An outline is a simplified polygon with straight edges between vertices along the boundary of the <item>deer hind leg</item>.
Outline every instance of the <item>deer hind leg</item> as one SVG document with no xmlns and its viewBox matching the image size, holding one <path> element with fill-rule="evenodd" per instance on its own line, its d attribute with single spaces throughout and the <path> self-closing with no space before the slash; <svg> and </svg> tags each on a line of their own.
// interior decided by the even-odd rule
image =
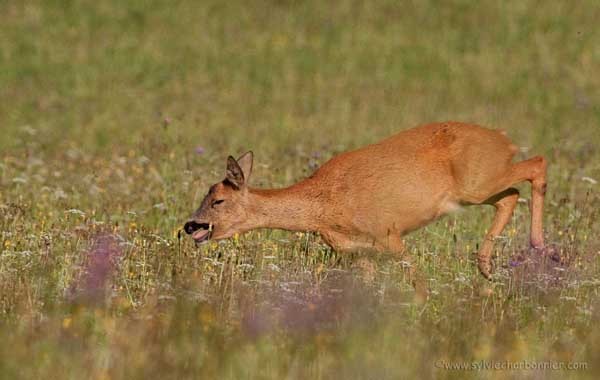
<svg viewBox="0 0 600 380">
<path fill-rule="evenodd" d="M 519 191 L 514 188 L 510 188 L 488 199 L 483 203 L 491 204 L 496 208 L 496 212 L 493 223 L 485 238 L 481 248 L 478 253 L 478 266 L 480 271 L 485 278 L 489 279 L 491 275 L 491 256 L 493 249 L 495 239 L 501 234 L 504 228 L 509 221 L 516 206 L 519 196 Z"/>
<path fill-rule="evenodd" d="M 544 249 L 544 244 L 542 220 L 543 216 L 543 206 L 546 189 L 546 172 L 547 164 L 545 158 L 539 156 L 511 165 L 500 180 L 491 177 L 488 182 L 487 191 L 477 195 L 464 193 L 460 200 L 473 204 L 493 204 L 497 209 L 496 218 L 478 256 L 479 267 L 484 277 L 489 278 L 491 252 L 493 245 L 489 237 L 493 232 L 498 231 L 494 237 L 499 234 L 510 217 L 511 213 L 518 198 L 518 191 L 509 187 L 524 181 L 530 181 L 532 188 L 530 245 L 537 249 Z M 488 194 L 497 194 L 490 198 Z M 504 193 L 509 190 L 509 194 Z M 512 204 L 512 208 L 508 207 Z"/>
<path fill-rule="evenodd" d="M 531 232 L 530 243 L 533 248 L 540 249 L 544 249 L 543 222 L 543 213 L 544 201 L 547 185 L 546 179 L 547 165 L 546 160 L 542 157 L 537 157 L 537 162 L 533 171 L 533 176 L 531 180 L 532 186 L 531 221 Z"/>
<path fill-rule="evenodd" d="M 507 179 L 510 185 L 525 181 L 529 181 L 532 187 L 530 243 L 531 247 L 540 250 L 545 248 L 543 232 L 543 215 L 544 201 L 546 190 L 546 179 L 547 163 L 544 157 L 540 156 L 536 156 L 528 160 L 516 163 L 511 168 L 510 173 Z"/>
</svg>

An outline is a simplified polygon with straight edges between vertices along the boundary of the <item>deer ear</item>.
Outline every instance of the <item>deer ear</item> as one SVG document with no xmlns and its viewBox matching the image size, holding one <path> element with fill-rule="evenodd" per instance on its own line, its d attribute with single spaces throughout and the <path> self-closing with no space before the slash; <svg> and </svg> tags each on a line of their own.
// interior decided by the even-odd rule
<svg viewBox="0 0 600 380">
<path fill-rule="evenodd" d="M 248 151 L 242 155 L 236 160 L 238 164 L 242 170 L 246 184 L 247 182 L 248 184 L 250 176 L 252 172 L 253 162 L 253 153 L 252 151 Z"/>
<path fill-rule="evenodd" d="M 245 183 L 245 179 L 244 174 L 242 169 L 238 163 L 232 156 L 228 156 L 227 160 L 226 179 L 228 181 L 232 184 L 238 189 L 242 187 Z"/>
</svg>

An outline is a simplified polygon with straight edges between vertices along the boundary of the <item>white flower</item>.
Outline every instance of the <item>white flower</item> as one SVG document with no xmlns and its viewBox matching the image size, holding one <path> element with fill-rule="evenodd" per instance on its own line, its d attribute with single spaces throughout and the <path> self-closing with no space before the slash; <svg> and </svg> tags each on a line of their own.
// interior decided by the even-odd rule
<svg viewBox="0 0 600 380">
<path fill-rule="evenodd" d="M 85 217 L 85 213 L 83 211 L 76 209 L 68 209 L 70 210 L 66 210 L 65 213 L 75 214 L 81 216 L 81 217 Z"/>
<path fill-rule="evenodd" d="M 581 178 L 582 181 L 587 182 L 593 185 L 597 184 L 599 182 L 593 178 L 585 176 Z"/>
</svg>

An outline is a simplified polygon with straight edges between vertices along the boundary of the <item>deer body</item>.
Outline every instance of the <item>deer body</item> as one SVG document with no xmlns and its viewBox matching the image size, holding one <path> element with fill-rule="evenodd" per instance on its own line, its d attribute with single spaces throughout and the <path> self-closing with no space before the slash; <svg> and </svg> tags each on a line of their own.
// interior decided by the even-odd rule
<svg viewBox="0 0 600 380">
<path fill-rule="evenodd" d="M 401 132 L 378 143 L 338 155 L 323 165 L 309 177 L 285 189 L 257 189 L 248 187 L 247 182 L 252 166 L 252 153 L 247 154 L 236 160 L 229 158 L 227 178 L 222 183 L 215 185 L 193 218 L 194 225 L 186 224 L 186 231 L 202 238 L 223 238 L 256 228 L 272 228 L 318 232 L 327 244 L 339 251 L 371 250 L 402 253 L 403 249 L 402 236 L 464 205 L 489 204 L 496 206 L 496 216 L 478 255 L 480 269 L 485 278 L 490 276 L 490 261 L 494 238 L 499 235 L 510 217 L 518 199 L 518 191 L 510 186 L 526 180 L 532 183 L 532 212 L 531 245 L 536 248 L 543 249 L 542 213 L 545 184 L 546 162 L 541 156 L 517 163 L 511 161 L 517 149 L 503 133 L 474 125 L 452 122 L 426 125 Z M 235 222 L 219 222 L 221 212 L 215 211 L 216 205 L 207 206 L 217 197 L 226 197 L 226 191 L 235 198 L 236 208 L 228 212 L 237 214 Z M 215 225 L 211 237 L 193 227 L 202 224 Z"/>
</svg>

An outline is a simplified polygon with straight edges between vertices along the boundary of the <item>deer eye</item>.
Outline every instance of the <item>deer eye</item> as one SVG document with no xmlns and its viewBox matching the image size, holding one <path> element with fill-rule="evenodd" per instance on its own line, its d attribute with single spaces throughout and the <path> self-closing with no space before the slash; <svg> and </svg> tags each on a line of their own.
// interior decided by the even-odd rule
<svg viewBox="0 0 600 380">
<path fill-rule="evenodd" d="M 224 200 L 216 200 L 212 202 L 211 207 L 215 207 L 215 206 L 224 202 Z"/>
</svg>

